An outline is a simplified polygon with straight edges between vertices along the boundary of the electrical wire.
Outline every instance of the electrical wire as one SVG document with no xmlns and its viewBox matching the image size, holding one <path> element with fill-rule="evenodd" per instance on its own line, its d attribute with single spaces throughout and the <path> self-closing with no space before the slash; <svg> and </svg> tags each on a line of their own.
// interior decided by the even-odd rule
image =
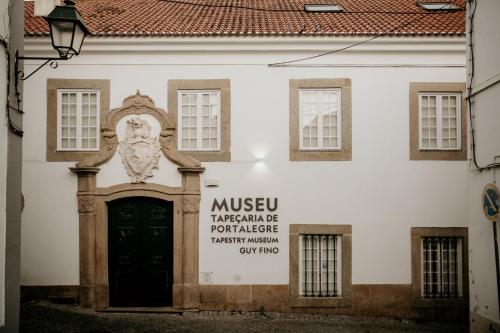
<svg viewBox="0 0 500 333">
<path fill-rule="evenodd" d="M 469 10 L 470 14 L 468 18 L 469 20 L 469 42 L 468 46 L 470 55 L 469 63 L 470 61 L 470 73 L 468 85 L 467 89 L 468 91 L 466 99 L 468 107 L 469 112 L 471 140 L 472 161 L 477 171 L 481 172 L 489 169 L 496 168 L 500 167 L 500 163 L 491 163 L 483 166 L 479 166 L 477 159 L 476 148 L 476 143 L 474 123 L 473 108 L 472 98 L 471 94 L 475 70 L 474 49 L 473 44 L 473 33 L 474 17 L 477 7 L 477 0 L 468 0 Z"/>
<path fill-rule="evenodd" d="M 420 13 L 419 17 L 399 25 L 389 31 L 382 33 L 376 35 L 369 38 L 352 44 L 344 47 L 322 53 L 312 56 L 297 59 L 293 60 L 274 63 L 267 65 L 270 67 L 279 67 L 283 65 L 309 60 L 340 52 L 369 42 L 374 40 L 388 35 L 400 29 L 412 24 L 420 21 L 426 17 L 431 14 L 435 14 L 433 11 L 428 13 Z M 462 8 L 459 10 L 463 11 L 464 9 Z"/>
<path fill-rule="evenodd" d="M 250 6 L 234 5 L 225 5 L 211 4 L 178 0 L 160 0 L 164 2 L 185 5 L 196 7 L 213 8 L 235 9 L 239 9 L 255 11 L 274 12 L 298 12 L 306 14 L 333 14 L 326 12 L 323 13 L 319 12 L 307 12 L 302 9 L 294 9 L 292 8 L 288 9 L 266 8 L 254 7 Z M 336 15 L 341 14 L 390 14 L 399 15 L 418 14 L 422 14 L 422 11 L 376 11 L 343 11 L 332 13 Z M 463 11 L 463 8 L 459 7 L 458 9 L 447 10 L 447 12 Z M 436 14 L 436 12 L 431 12 L 427 14 Z"/>
<path fill-rule="evenodd" d="M 10 84 L 11 86 L 10 76 L 11 56 L 9 43 L 7 42 L 8 36 L 0 36 L 0 44 L 4 51 L 7 60 L 6 79 L 6 118 L 8 127 L 11 132 L 16 135 L 22 137 L 24 133 L 23 130 L 14 123 L 11 117 L 11 108 L 21 113 L 24 113 L 19 109 L 20 101 L 20 94 L 18 91 L 17 87 L 15 87 L 16 91 L 17 108 L 12 107 L 10 104 Z M 9 21 L 8 26 L 8 31 L 10 31 L 11 24 L 10 19 L 12 11 L 12 1 L 9 5 L 8 10 Z M 16 75 L 16 73 L 13 74 Z"/>
</svg>

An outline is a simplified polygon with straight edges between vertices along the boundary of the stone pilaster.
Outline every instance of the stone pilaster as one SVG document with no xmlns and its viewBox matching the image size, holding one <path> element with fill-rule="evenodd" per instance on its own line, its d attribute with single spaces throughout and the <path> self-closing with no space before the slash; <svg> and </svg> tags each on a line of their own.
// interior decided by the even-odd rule
<svg viewBox="0 0 500 333">
<path fill-rule="evenodd" d="M 78 176 L 78 189 L 77 193 L 79 218 L 80 238 L 80 304 L 85 307 L 89 307 L 93 308 L 95 305 L 95 275 L 96 241 L 95 237 L 96 207 L 95 199 L 96 187 L 96 175 L 99 171 L 99 168 L 93 167 L 74 167 L 69 169 Z"/>
<path fill-rule="evenodd" d="M 200 300 L 199 274 L 198 270 L 199 252 L 199 217 L 200 195 L 200 175 L 205 169 L 201 167 L 181 167 L 177 169 L 182 173 L 183 195 L 182 203 L 183 221 L 183 266 L 182 307 L 185 309 L 199 308 Z"/>
</svg>

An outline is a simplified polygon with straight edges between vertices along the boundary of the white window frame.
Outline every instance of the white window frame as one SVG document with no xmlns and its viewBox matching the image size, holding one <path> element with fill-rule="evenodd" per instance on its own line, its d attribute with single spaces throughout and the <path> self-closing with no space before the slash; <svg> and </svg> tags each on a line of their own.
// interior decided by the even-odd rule
<svg viewBox="0 0 500 333">
<path fill-rule="evenodd" d="M 420 243 L 421 263 L 421 277 L 420 275 L 421 283 L 421 296 L 424 297 L 433 299 L 434 298 L 441 298 L 441 295 L 433 296 L 425 296 L 425 279 L 424 275 L 425 273 L 424 238 L 455 238 L 457 241 L 457 246 L 456 255 L 457 263 L 456 267 L 457 279 L 456 283 L 457 285 L 457 293 L 458 293 L 456 297 L 448 297 L 451 299 L 463 297 L 463 255 L 462 251 L 463 247 L 463 237 L 442 237 L 426 236 L 421 238 Z M 439 251 L 437 252 L 438 270 L 438 274 L 437 289 L 438 294 L 441 294 L 441 282 L 443 271 L 443 263 L 440 254 L 442 253 Z M 440 243 L 439 248 L 443 245 Z"/>
<path fill-rule="evenodd" d="M 311 88 L 305 89 L 299 89 L 299 149 L 305 151 L 337 151 L 342 149 L 342 144 L 341 140 L 342 136 L 342 130 L 341 126 L 342 122 L 342 93 L 340 88 L 325 88 L 321 89 Z M 303 142 L 303 92 L 322 92 L 325 91 L 331 91 L 336 92 L 338 97 L 337 124 L 337 147 L 323 147 L 323 113 L 321 110 L 318 114 L 318 147 L 303 147 Z"/>
<path fill-rule="evenodd" d="M 178 133 L 177 140 L 178 151 L 221 151 L 221 90 L 178 90 L 177 99 L 178 103 L 177 104 L 178 108 L 177 113 L 177 131 Z M 217 148 L 203 148 L 203 114 L 202 95 L 207 93 L 209 94 L 216 93 L 218 98 L 217 121 Z M 182 94 L 197 94 L 196 119 L 197 141 L 197 145 L 196 149 L 188 148 L 182 148 L 182 137 L 183 133 L 182 118 Z"/>
<path fill-rule="evenodd" d="M 342 295 L 342 235 L 336 234 L 300 234 L 299 237 L 299 293 L 300 297 L 325 297 L 335 298 L 343 296 Z M 318 272 L 315 274 L 321 275 L 323 271 L 323 267 L 321 267 L 321 249 L 320 251 L 321 238 L 323 236 L 327 237 L 332 236 L 336 238 L 336 252 L 337 256 L 334 260 L 334 271 L 337 275 L 336 284 L 337 290 L 337 294 L 336 296 L 304 295 L 303 280 L 303 273 L 304 269 L 303 264 L 304 260 L 303 239 L 308 236 L 316 236 L 321 237 L 318 241 L 317 262 L 318 260 Z M 318 280 L 319 286 L 321 291 L 321 283 L 319 278 Z M 326 266 L 327 272 L 329 267 Z"/>
<path fill-rule="evenodd" d="M 100 91 L 91 89 L 58 89 L 57 92 L 57 151 L 100 151 Z M 62 93 L 76 93 L 77 99 L 76 104 L 77 108 L 76 139 L 76 148 L 62 148 Z M 96 95 L 96 148 L 82 148 L 82 93 L 95 93 Z"/>
<path fill-rule="evenodd" d="M 419 125 L 419 150 L 448 151 L 452 151 L 461 150 L 461 93 L 450 93 L 420 92 L 418 95 L 418 105 L 419 117 L 418 121 Z M 442 142 L 442 133 L 443 129 L 442 124 L 442 97 L 445 96 L 456 97 L 456 116 L 457 138 L 456 136 L 457 143 L 457 147 L 453 148 L 448 147 L 443 149 Z M 422 100 L 423 96 L 428 97 L 436 96 L 436 128 L 437 132 L 436 141 L 436 148 L 427 147 L 423 147 L 422 143 L 423 141 L 422 130 L 423 132 L 422 123 L 423 118 L 422 113 L 423 112 L 422 107 L 423 105 Z"/>
</svg>

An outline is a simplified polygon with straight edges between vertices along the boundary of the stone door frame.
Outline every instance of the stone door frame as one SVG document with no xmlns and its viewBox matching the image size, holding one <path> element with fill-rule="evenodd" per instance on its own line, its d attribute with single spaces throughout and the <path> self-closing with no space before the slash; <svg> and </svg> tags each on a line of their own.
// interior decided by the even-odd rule
<svg viewBox="0 0 500 333">
<path fill-rule="evenodd" d="M 107 203 L 120 198 L 145 196 L 173 202 L 174 231 L 174 278 L 172 295 L 173 307 L 181 309 L 198 309 L 200 301 L 199 273 L 199 214 L 200 192 L 200 175 L 204 170 L 199 161 L 186 155 L 179 154 L 172 140 L 174 130 L 166 112 L 156 107 L 151 98 L 137 93 L 125 99 L 121 108 L 114 109 L 107 115 L 105 123 L 101 126 L 101 136 L 104 146 L 100 151 L 77 162 L 70 170 L 78 176 L 78 189 L 77 193 L 79 218 L 80 262 L 80 278 L 79 293 L 81 306 L 102 310 L 109 308 L 108 256 L 108 220 Z M 178 170 L 182 175 L 182 184 L 179 188 L 151 183 L 127 183 L 101 188 L 96 188 L 96 177 L 99 170 L 98 166 L 110 159 L 116 151 L 118 143 L 115 131 L 118 120 L 129 114 L 150 114 L 158 120 L 161 126 L 160 141 L 161 149 L 166 158 L 178 165 Z"/>
</svg>

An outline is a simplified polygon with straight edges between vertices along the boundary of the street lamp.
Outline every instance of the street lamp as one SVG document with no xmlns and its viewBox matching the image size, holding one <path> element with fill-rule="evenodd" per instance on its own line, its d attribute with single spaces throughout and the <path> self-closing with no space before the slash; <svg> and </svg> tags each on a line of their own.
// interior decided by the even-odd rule
<svg viewBox="0 0 500 333">
<path fill-rule="evenodd" d="M 57 50 L 62 59 L 66 59 L 79 54 L 85 37 L 89 32 L 83 21 L 83 19 L 75 7 L 75 4 L 73 0 L 64 0 L 64 6 L 56 6 L 54 10 L 49 15 L 43 18 L 48 22 L 50 29 L 50 33 L 53 47 Z"/>
<path fill-rule="evenodd" d="M 60 58 L 48 57 L 20 57 L 16 51 L 16 62 L 15 66 L 16 74 L 16 78 L 20 80 L 26 80 L 44 66 L 49 63 L 52 68 L 57 68 L 57 60 L 67 60 L 79 54 L 84 40 L 89 31 L 85 25 L 82 17 L 76 8 L 74 0 L 65 0 L 63 6 L 56 6 L 49 15 L 43 18 L 48 22 L 50 30 L 50 34 L 53 48 L 58 52 Z M 24 72 L 18 70 L 18 60 L 47 60 L 41 65 L 26 77 Z"/>
</svg>

